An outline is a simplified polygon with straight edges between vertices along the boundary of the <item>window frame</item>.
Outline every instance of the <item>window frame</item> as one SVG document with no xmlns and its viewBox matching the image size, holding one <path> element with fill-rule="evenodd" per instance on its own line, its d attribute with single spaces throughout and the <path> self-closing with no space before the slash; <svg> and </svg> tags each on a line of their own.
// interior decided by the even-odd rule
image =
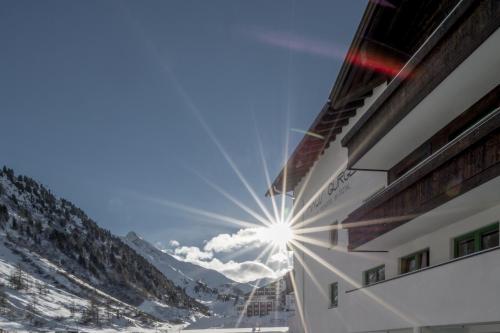
<svg viewBox="0 0 500 333">
<path fill-rule="evenodd" d="M 339 281 L 330 283 L 329 288 L 330 288 L 329 293 L 330 303 L 329 308 L 337 308 L 339 303 L 339 286 L 338 282 Z M 336 301 L 334 301 L 334 292 L 335 290 L 336 297 Z"/>
<path fill-rule="evenodd" d="M 366 286 L 372 285 L 379 282 L 383 281 L 386 279 L 385 274 L 385 264 L 383 264 L 364 271 L 363 274 L 363 285 Z M 368 274 L 374 271 L 379 271 L 382 267 L 384 271 L 384 278 L 371 283 L 368 282 Z"/>
<path fill-rule="evenodd" d="M 467 255 L 459 256 L 459 242 L 468 239 L 474 239 L 474 250 L 470 254 L 478 252 L 485 250 L 482 246 L 481 240 L 483 235 L 494 231 L 500 232 L 499 226 L 500 222 L 496 222 L 491 224 L 472 231 L 466 233 L 458 236 L 453 239 L 453 258 L 459 258 Z"/>
<path fill-rule="evenodd" d="M 399 274 L 406 274 L 408 273 L 417 271 L 423 268 L 425 268 L 430 266 L 430 247 L 429 249 L 428 247 L 421 250 L 411 253 L 400 258 L 399 259 Z M 406 272 L 403 272 L 403 261 L 412 258 L 415 257 L 417 262 L 417 268 L 414 270 L 410 270 Z M 426 266 L 422 266 L 421 258 L 420 254 L 427 252 L 427 261 Z"/>
</svg>

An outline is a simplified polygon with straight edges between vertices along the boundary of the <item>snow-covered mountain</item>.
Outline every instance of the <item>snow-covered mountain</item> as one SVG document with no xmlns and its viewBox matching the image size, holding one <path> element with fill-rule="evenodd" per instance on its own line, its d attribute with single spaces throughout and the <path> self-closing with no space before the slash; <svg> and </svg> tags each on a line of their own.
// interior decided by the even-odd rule
<svg viewBox="0 0 500 333">
<path fill-rule="evenodd" d="M 135 325 L 139 322 L 157 323 L 161 321 L 184 321 L 206 315 L 209 308 L 185 293 L 184 289 L 168 278 L 154 265 L 137 253 L 120 238 L 101 228 L 80 209 L 67 200 L 55 197 L 47 188 L 30 178 L 23 176 L 15 176 L 13 170 L 4 167 L 0 173 L 0 328 L 7 317 L 20 320 L 20 316 L 32 318 L 34 313 L 42 324 L 58 322 L 65 327 L 73 322 L 83 324 L 86 313 L 93 309 L 105 313 L 109 320 L 108 324 L 119 321 L 126 325 Z M 38 291 L 33 285 L 44 286 Z M 21 286 L 13 280 L 22 281 Z M 41 289 L 50 290 L 42 294 Z"/>
<path fill-rule="evenodd" d="M 157 332 L 159 328 L 163 331 L 178 331 L 177 325 L 159 320 L 142 310 L 119 300 L 107 293 L 98 289 L 43 257 L 26 248 L 18 247 L 6 239 L 6 231 L 0 231 L 0 328 L 7 332 L 33 332 L 41 329 L 54 331 L 76 331 L 83 328 L 86 332 L 96 332 L 106 328 L 108 332 Z M 165 310 L 163 314 L 173 318 L 188 317 L 192 315 L 188 310 L 163 305 Z"/>
<path fill-rule="evenodd" d="M 187 262 L 178 260 L 167 252 L 162 251 L 133 232 L 129 232 L 122 240 L 152 264 L 179 287 L 185 288 L 187 293 L 193 297 L 198 297 L 199 292 L 194 292 L 194 289 L 198 290 L 200 286 L 198 282 L 217 293 L 223 293 L 242 294 L 248 291 L 251 286 L 246 284 L 240 284 L 230 279 L 224 275 L 214 270 L 209 269 Z"/>
<path fill-rule="evenodd" d="M 147 260 L 166 276 L 185 291 L 187 295 L 191 296 L 209 308 L 211 312 L 211 317 L 203 320 L 209 326 L 214 320 L 234 314 L 235 308 L 235 304 L 243 298 L 245 293 L 249 292 L 253 286 L 248 284 L 237 283 L 224 275 L 214 270 L 209 269 L 187 262 L 176 259 L 174 256 L 159 249 L 139 236 L 134 232 L 129 232 L 122 240 Z"/>
<path fill-rule="evenodd" d="M 261 324 L 269 326 L 284 325 L 292 314 L 278 311 L 269 316 L 249 318 L 241 315 L 236 309 L 236 305 L 244 303 L 256 284 L 260 287 L 278 281 L 271 279 L 262 279 L 253 284 L 235 282 L 215 270 L 207 269 L 191 263 L 179 260 L 170 254 L 159 249 L 139 236 L 134 232 L 129 232 L 122 240 L 152 264 L 178 286 L 182 287 L 188 295 L 209 307 L 212 313 L 210 317 L 200 318 L 192 323 L 189 328 L 233 327 L 237 324 L 244 327 L 250 327 Z M 287 278 L 283 277 L 278 280 Z"/>
</svg>

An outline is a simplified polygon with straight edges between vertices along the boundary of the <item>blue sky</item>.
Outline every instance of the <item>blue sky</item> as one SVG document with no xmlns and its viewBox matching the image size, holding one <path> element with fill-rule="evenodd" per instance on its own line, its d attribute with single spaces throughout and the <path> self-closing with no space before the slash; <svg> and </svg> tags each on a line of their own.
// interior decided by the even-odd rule
<svg viewBox="0 0 500 333">
<path fill-rule="evenodd" d="M 223 234 L 236 234 L 240 227 L 213 223 L 157 202 L 166 200 L 242 219 L 253 221 L 248 215 L 208 185 L 202 178 L 208 179 L 254 209 L 258 208 L 207 132 L 212 133 L 268 207 L 270 203 L 264 196 L 266 185 L 256 138 L 256 128 L 260 132 L 271 177 L 276 176 L 281 168 L 286 135 L 290 135 L 290 151 L 301 138 L 301 134 L 290 132 L 291 128 L 307 129 L 327 98 L 366 4 L 366 0 L 347 0 L 287 1 L 283 0 L 81 1 L 2 1 L 0 12 L 0 92 L 0 162 L 47 185 L 55 193 L 76 203 L 102 226 L 121 236 L 133 229 L 149 241 L 167 246 L 174 239 L 182 246 L 202 248 L 206 241 Z M 222 251 L 212 256 L 227 263 Z M 250 253 L 235 261 L 253 260 Z"/>
</svg>

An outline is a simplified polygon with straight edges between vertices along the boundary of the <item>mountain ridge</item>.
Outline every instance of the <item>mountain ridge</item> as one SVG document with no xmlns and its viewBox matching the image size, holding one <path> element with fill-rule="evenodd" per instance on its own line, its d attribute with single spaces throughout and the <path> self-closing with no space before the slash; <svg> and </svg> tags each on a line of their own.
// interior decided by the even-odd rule
<svg viewBox="0 0 500 333">
<path fill-rule="evenodd" d="M 0 171 L 0 240 L 17 255 L 22 252 L 26 262 L 24 266 L 29 267 L 35 255 L 42 258 L 68 276 L 74 276 L 78 280 L 94 289 L 94 293 L 81 289 L 80 296 L 86 297 L 99 291 L 131 306 L 139 308 L 145 304 L 156 303 L 167 309 L 178 309 L 183 311 L 170 311 L 171 317 L 165 316 L 161 320 L 184 320 L 185 315 L 198 314 L 203 315 L 208 313 L 208 307 L 194 299 L 129 246 L 119 237 L 100 227 L 81 209 L 69 201 L 55 196 L 47 188 L 31 178 L 14 174 L 14 170 L 4 167 Z M 33 266 L 35 270 L 42 268 Z"/>
<path fill-rule="evenodd" d="M 204 268 L 189 262 L 179 260 L 167 252 L 159 249 L 133 231 L 131 231 L 121 240 L 123 241 L 137 251 L 147 259 L 151 259 L 147 255 L 161 257 L 165 264 L 172 268 L 172 273 L 164 273 L 165 276 L 170 276 L 181 275 L 188 279 L 197 280 L 201 280 L 212 288 L 225 284 L 232 284 L 237 283 L 216 270 Z M 180 274 L 178 270 L 182 272 Z"/>
</svg>

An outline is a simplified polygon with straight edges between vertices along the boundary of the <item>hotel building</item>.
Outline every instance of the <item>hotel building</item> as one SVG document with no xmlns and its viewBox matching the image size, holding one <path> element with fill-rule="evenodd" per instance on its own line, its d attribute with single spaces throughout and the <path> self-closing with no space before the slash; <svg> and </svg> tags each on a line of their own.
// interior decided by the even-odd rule
<svg viewBox="0 0 500 333">
<path fill-rule="evenodd" d="M 273 282 L 268 285 L 258 288 L 254 291 L 246 295 L 245 298 L 244 303 L 237 304 L 236 308 L 237 312 L 249 317 L 260 316 L 266 316 L 270 314 L 274 311 L 282 310 L 284 306 L 286 285 L 285 279 L 280 279 Z"/>
<path fill-rule="evenodd" d="M 327 102 L 308 130 L 315 135 L 305 135 L 268 191 L 269 197 L 284 192 L 294 196 L 293 221 L 296 234 L 291 246 L 294 252 L 294 279 L 297 307 L 303 314 L 303 319 L 291 324 L 291 332 L 327 333 L 396 332 L 424 332 L 475 333 L 500 332 L 500 258 L 499 235 L 500 203 L 500 0 L 386 0 L 369 2 L 363 17 Z"/>
</svg>

